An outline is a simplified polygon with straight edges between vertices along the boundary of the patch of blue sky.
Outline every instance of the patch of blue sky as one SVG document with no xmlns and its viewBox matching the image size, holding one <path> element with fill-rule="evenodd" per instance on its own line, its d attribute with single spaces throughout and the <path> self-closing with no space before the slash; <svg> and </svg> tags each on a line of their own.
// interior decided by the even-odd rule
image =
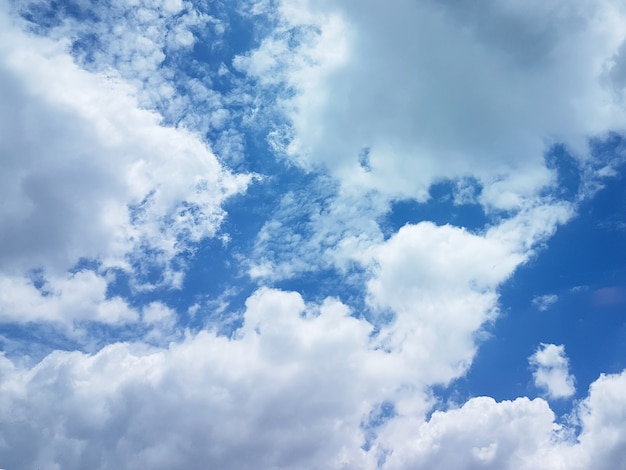
<svg viewBox="0 0 626 470">
<path fill-rule="evenodd" d="M 234 56 L 244 53 L 259 44 L 262 36 L 258 33 L 265 27 L 269 28 L 270 24 L 265 17 L 245 15 L 241 10 L 241 5 L 237 5 L 227 1 L 221 2 L 195 2 L 194 7 L 203 12 L 219 19 L 224 22 L 225 28 L 222 33 L 222 40 L 217 43 L 211 40 L 211 36 L 204 36 L 207 30 L 197 30 L 198 40 L 194 45 L 194 56 L 197 60 L 218 65 L 222 63 L 229 64 Z"/>
<path fill-rule="evenodd" d="M 47 355 L 56 350 L 70 351 L 83 349 L 84 345 L 79 342 L 76 337 L 69 335 L 63 334 L 56 325 L 44 322 L 33 322 L 28 324 L 6 323 L 0 323 L 0 351 L 10 358 L 26 365 L 31 365 L 37 363 Z"/>
<path fill-rule="evenodd" d="M 45 271 L 41 268 L 32 269 L 29 273 L 29 279 L 33 286 L 45 296 L 47 294 L 44 289 L 46 280 L 45 277 Z"/>
<path fill-rule="evenodd" d="M 385 401 L 374 406 L 365 420 L 361 424 L 361 429 L 363 430 L 365 441 L 362 448 L 368 452 L 371 448 L 373 443 L 376 439 L 377 435 L 376 430 L 398 414 L 393 403 L 388 401 Z"/>
<path fill-rule="evenodd" d="M 340 210 L 334 207 L 337 186 L 322 173 L 304 173 L 293 167 L 283 172 L 276 173 L 269 178 L 271 190 L 260 198 L 260 207 L 270 209 L 265 214 L 265 222 L 259 235 L 255 237 L 255 249 L 251 256 L 253 263 L 271 263 L 275 272 L 265 276 L 274 285 L 283 289 L 302 291 L 307 300 L 320 300 L 327 296 L 336 296 L 345 302 L 359 298 L 358 305 L 362 304 L 361 295 L 355 296 L 354 288 L 362 288 L 363 269 L 355 263 L 348 263 L 338 268 L 333 261 L 333 251 L 345 236 L 359 233 L 357 228 L 353 227 L 350 220 L 343 220 L 333 211 Z M 231 212 L 229 219 L 236 222 L 239 217 Z"/>
<path fill-rule="evenodd" d="M 240 85 L 244 75 L 231 67 L 233 58 L 259 44 L 254 32 L 259 22 L 242 16 L 235 10 L 219 2 L 210 3 L 210 8 L 204 8 L 200 5 L 196 5 L 200 12 L 210 15 L 215 21 L 189 27 L 194 36 L 193 46 L 189 49 L 183 49 L 166 56 L 164 65 L 175 67 L 177 73 L 187 75 L 193 78 L 206 79 L 208 73 L 214 89 L 222 93 L 230 92 L 236 87 Z M 229 74 L 225 73 L 224 66 L 228 68 Z"/>
<path fill-rule="evenodd" d="M 393 202 L 389 213 L 381 222 L 381 226 L 386 236 L 390 236 L 397 232 L 401 227 L 407 224 L 416 224 L 423 221 L 430 221 L 438 225 L 450 224 L 463 227 L 472 232 L 476 232 L 482 230 L 490 220 L 479 203 L 475 201 L 460 201 L 454 199 L 459 190 L 459 184 L 462 184 L 471 191 L 473 196 L 479 195 L 481 188 L 477 181 L 470 180 L 462 182 L 458 181 L 446 180 L 432 185 L 430 189 L 430 199 L 426 202 L 419 202 L 415 200 L 401 200 Z"/>
<path fill-rule="evenodd" d="M 320 302 L 328 297 L 333 297 L 339 299 L 345 304 L 351 307 L 353 316 L 368 318 L 368 314 L 364 296 L 363 285 L 350 278 L 350 274 L 340 273 L 336 270 L 331 268 L 305 272 L 296 277 L 275 282 L 275 287 L 284 290 L 299 292 L 307 302 Z"/>
<path fill-rule="evenodd" d="M 374 407 L 369 414 L 366 420 L 361 423 L 361 427 L 364 435 L 364 442 L 361 448 L 369 453 L 378 436 L 376 430 L 382 426 L 397 415 L 395 405 L 391 402 L 386 401 L 379 404 Z M 384 465 L 391 451 L 382 447 L 376 448 L 377 468 L 383 468 Z"/>
<path fill-rule="evenodd" d="M 227 314 L 235 316 L 243 311 L 245 300 L 257 287 L 243 273 L 230 244 L 226 245 L 218 238 L 207 238 L 194 246 L 193 252 L 186 252 L 178 257 L 178 262 L 185 265 L 177 267 L 184 273 L 184 280 L 178 289 L 163 283 L 163 266 L 157 262 L 150 264 L 144 256 L 132 274 L 121 270 L 116 270 L 114 280 L 108 284 L 107 298 L 118 296 L 126 300 L 130 306 L 138 309 L 153 302 L 160 302 L 175 310 L 179 326 L 194 331 L 205 328 L 217 328 L 221 334 L 230 334 L 238 324 L 238 318 L 228 318 Z M 142 284 L 151 287 L 142 289 Z"/>
<path fill-rule="evenodd" d="M 433 184 L 429 190 L 430 198 L 426 203 L 413 200 L 399 200 L 393 202 L 390 213 L 380 222 L 386 236 L 390 236 L 405 224 L 414 224 L 423 221 L 431 221 L 439 225 L 450 224 L 463 227 L 472 232 L 478 232 L 507 214 L 496 211 L 487 215 L 478 201 L 482 188 L 480 182 L 472 178 L 460 180 L 445 180 Z M 570 202 L 586 197 L 581 165 L 568 151 L 564 145 L 554 145 L 546 152 L 545 159 L 548 168 L 555 171 L 557 180 L 555 185 L 545 190 L 544 196 Z M 597 171 L 601 166 L 614 163 L 622 145 L 622 138 L 615 133 L 607 138 L 591 142 L 592 151 L 595 159 L 593 171 Z M 360 158 L 367 162 L 366 152 Z"/>
<path fill-rule="evenodd" d="M 262 284 L 299 292 L 306 301 L 319 302 L 327 297 L 335 297 L 352 307 L 354 315 L 362 315 L 365 307 L 362 279 L 363 270 L 356 265 L 346 271 L 340 272 L 327 261 L 320 260 L 324 250 L 333 248 L 332 243 L 327 244 L 323 239 L 318 242 L 311 241 L 316 234 L 314 219 L 328 212 L 338 189 L 323 173 L 307 172 L 282 160 L 273 158 L 262 139 L 248 146 L 250 157 L 247 157 L 254 169 L 265 176 L 250 186 L 246 194 L 233 197 L 225 203 L 224 208 L 228 214 L 222 226 L 222 232 L 228 235 L 228 246 L 222 248 L 215 246 L 216 252 L 206 252 L 208 256 L 227 257 L 233 283 L 237 287 L 258 285 L 241 272 L 246 266 L 241 262 L 255 257 L 254 249 L 258 241 L 257 236 L 267 222 L 274 219 L 280 222 L 280 228 L 275 231 L 269 230 L 269 237 L 263 245 L 262 255 L 277 264 L 293 264 L 298 258 L 302 263 L 293 275 L 275 280 L 268 279 L 260 280 Z M 205 262 L 200 252 L 194 264 L 201 267 Z M 193 282 L 195 267 L 188 272 L 188 282 Z M 289 202 L 285 203 L 285 195 L 290 195 Z"/>
<path fill-rule="evenodd" d="M 91 33 L 87 33 L 76 39 L 72 43 L 71 52 L 74 57 L 80 58 L 81 63 L 88 67 L 94 63 L 96 59 L 95 58 L 94 52 L 100 48 L 101 48 L 100 40 L 96 34 Z"/>
<path fill-rule="evenodd" d="M 582 179 L 581 170 L 579 165 L 571 154 L 567 150 L 565 146 L 561 145 L 554 145 L 546 154 L 545 159 L 547 167 L 557 172 L 557 182 L 554 195 L 559 198 L 572 201 L 577 198 L 581 189 Z"/>
<path fill-rule="evenodd" d="M 158 300 L 175 309 L 179 316 L 179 322 L 192 330 L 217 325 L 222 333 L 228 334 L 239 325 L 239 320 L 227 319 L 228 315 L 237 316 L 244 308 L 245 300 L 260 285 L 248 277 L 244 260 L 249 258 L 254 248 L 256 236 L 270 217 L 278 211 L 282 192 L 315 186 L 316 176 L 277 161 L 270 175 L 253 183 L 245 194 L 234 196 L 225 203 L 224 208 L 227 214 L 216 237 L 207 238 L 191 246 L 191 251 L 187 251 L 172 260 L 173 268 L 184 271 L 184 280 L 179 290 L 163 286 L 152 289 L 133 289 L 133 284 L 162 285 L 164 272 L 157 253 L 145 249 L 135 263 L 132 277 L 120 270 L 109 287 L 109 296 L 121 296 L 137 307 Z M 336 272 L 322 271 L 308 274 L 275 285 L 279 288 L 301 290 L 305 298 L 318 300 L 329 295 L 337 295 L 343 292 Z M 295 212 L 294 219 L 289 219 L 289 227 L 294 229 L 308 221 L 308 213 Z M 276 256 L 293 256 L 290 252 L 282 249 L 279 233 L 274 246 Z M 219 299 L 229 303 L 226 310 L 215 302 Z M 312 196 L 304 190 L 301 196 Z"/>
<path fill-rule="evenodd" d="M 443 397 L 488 395 L 498 400 L 511 399 L 520 396 L 540 396 L 541 392 L 534 387 L 527 359 L 541 343 L 563 344 L 570 359 L 570 371 L 576 378 L 576 399 L 586 396 L 590 384 L 602 373 L 619 373 L 626 365 L 626 251 L 624 243 L 624 222 L 626 218 L 626 188 L 624 184 L 624 167 L 619 176 L 605 181 L 605 187 L 579 207 L 578 216 L 562 227 L 528 263 L 520 268 L 500 289 L 502 312 L 493 326 L 489 330 L 489 338 L 482 343 L 467 376 L 457 381 L 447 390 L 440 390 Z M 559 299 L 543 312 L 532 300 L 542 295 L 555 295 Z M 571 404 L 568 400 L 557 400 L 552 404 L 554 411 L 561 414 L 569 412 Z M 576 177 L 570 180 L 570 196 L 575 193 Z"/>
<path fill-rule="evenodd" d="M 221 334 L 229 335 L 240 325 L 241 315 L 245 307 L 245 301 L 257 287 L 244 273 L 230 243 L 226 246 L 218 239 L 208 239 L 201 242 L 185 273 L 185 279 L 180 289 L 170 290 L 159 293 L 159 298 L 177 311 L 180 324 L 192 331 L 207 328 L 215 329 Z"/>
</svg>

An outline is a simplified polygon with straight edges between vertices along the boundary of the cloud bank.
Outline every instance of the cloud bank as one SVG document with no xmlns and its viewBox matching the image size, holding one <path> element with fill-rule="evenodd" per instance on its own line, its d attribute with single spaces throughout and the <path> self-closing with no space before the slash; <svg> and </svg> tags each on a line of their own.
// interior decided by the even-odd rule
<svg viewBox="0 0 626 470">
<path fill-rule="evenodd" d="M 542 398 L 497 402 L 487 397 L 473 398 L 459 408 L 436 412 L 427 420 L 425 415 L 433 399 L 418 382 L 429 383 L 428 373 L 413 368 L 413 383 L 408 384 L 401 351 L 388 352 L 372 346 L 368 324 L 350 316 L 349 308 L 333 298 L 316 305 L 306 304 L 298 293 L 263 289 L 248 298 L 244 324 L 230 340 L 206 330 L 163 349 L 136 344 L 113 344 L 92 355 L 57 351 L 32 367 L 22 367 L 2 358 L 0 450 L 6 468 L 50 467 L 67 468 L 169 468 L 173 465 L 191 468 L 217 467 L 236 468 L 270 467 L 287 468 L 375 468 L 385 460 L 384 468 L 475 468 L 548 469 L 619 468 L 626 442 L 622 419 L 626 409 L 621 391 L 626 384 L 625 373 L 599 377 L 575 411 L 582 427 L 578 440 L 572 438 L 573 429 L 560 423 Z M 383 403 L 395 403 L 385 419 L 363 420 Z M 366 437 L 377 437 L 366 451 Z"/>
</svg>

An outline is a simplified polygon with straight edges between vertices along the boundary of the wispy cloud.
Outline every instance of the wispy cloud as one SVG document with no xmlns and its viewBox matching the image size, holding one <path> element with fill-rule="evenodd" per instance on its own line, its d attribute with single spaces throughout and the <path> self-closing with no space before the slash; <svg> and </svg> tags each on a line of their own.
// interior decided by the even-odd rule
<svg viewBox="0 0 626 470">
<path fill-rule="evenodd" d="M 559 298 L 556 294 L 544 294 L 546 295 L 537 296 L 532 299 L 532 303 L 541 311 L 547 311 L 551 306 L 557 302 Z"/>
</svg>

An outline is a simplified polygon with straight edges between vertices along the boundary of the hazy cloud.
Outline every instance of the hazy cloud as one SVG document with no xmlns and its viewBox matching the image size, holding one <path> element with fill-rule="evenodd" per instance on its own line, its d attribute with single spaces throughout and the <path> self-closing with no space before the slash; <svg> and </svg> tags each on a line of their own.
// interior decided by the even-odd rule
<svg viewBox="0 0 626 470">
<path fill-rule="evenodd" d="M 551 305 L 555 304 L 558 300 L 558 296 L 554 294 L 547 294 L 545 295 L 537 296 L 532 299 L 532 303 L 541 311 L 547 311 Z"/>
</svg>

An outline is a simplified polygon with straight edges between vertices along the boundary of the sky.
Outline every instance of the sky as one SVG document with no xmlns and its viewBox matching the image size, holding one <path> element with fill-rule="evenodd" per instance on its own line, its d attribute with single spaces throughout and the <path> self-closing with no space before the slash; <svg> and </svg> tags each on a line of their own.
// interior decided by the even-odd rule
<svg viewBox="0 0 626 470">
<path fill-rule="evenodd" d="M 454 0 L 239 0 L 0 0 L 0 469 L 154 469 L 613 470 L 626 469 L 626 3 L 618 0 L 485 0 L 479 4 Z"/>
</svg>

